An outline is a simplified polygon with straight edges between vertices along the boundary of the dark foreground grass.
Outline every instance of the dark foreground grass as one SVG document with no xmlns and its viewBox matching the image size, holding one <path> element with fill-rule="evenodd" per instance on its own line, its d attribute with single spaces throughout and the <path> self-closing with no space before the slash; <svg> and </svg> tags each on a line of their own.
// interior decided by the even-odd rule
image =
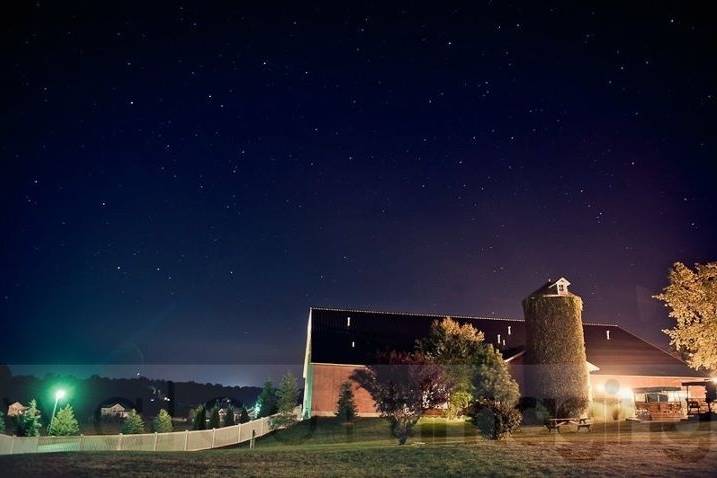
<svg viewBox="0 0 717 478">
<path fill-rule="evenodd" d="M 589 433 L 548 434 L 544 428 L 527 428 L 506 441 L 497 443 L 480 438 L 469 424 L 439 420 L 424 420 L 409 444 L 401 447 L 391 438 L 383 421 L 371 419 L 360 420 L 351 428 L 330 419 L 304 423 L 260 440 L 253 451 L 245 447 L 192 453 L 85 453 L 0 457 L 0 474 L 4 476 L 82 476 L 195 476 L 230 477 L 336 476 L 346 478 L 362 476 L 623 476 L 714 476 L 717 472 L 717 432 L 710 429 L 709 424 L 645 425 L 599 427 Z"/>
</svg>

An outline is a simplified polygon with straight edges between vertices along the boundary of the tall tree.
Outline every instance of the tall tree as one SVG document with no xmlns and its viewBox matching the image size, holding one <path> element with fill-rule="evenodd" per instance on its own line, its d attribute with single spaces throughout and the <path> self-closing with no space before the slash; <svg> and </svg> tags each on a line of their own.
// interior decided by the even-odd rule
<svg viewBox="0 0 717 478">
<path fill-rule="evenodd" d="M 670 311 L 668 315 L 676 321 L 674 327 L 662 331 L 670 337 L 670 343 L 678 352 L 685 353 L 689 365 L 696 369 L 705 369 L 712 372 L 717 372 L 717 261 L 704 264 L 695 264 L 694 270 L 677 261 L 669 272 L 669 285 L 659 294 L 653 297 L 663 302 Z"/>
<path fill-rule="evenodd" d="M 153 431 L 159 433 L 165 433 L 172 432 L 173 428 L 172 418 L 168 412 L 164 409 L 161 409 L 158 414 L 158 415 L 154 417 L 152 424 Z"/>
<path fill-rule="evenodd" d="M 50 435 L 57 436 L 71 436 L 78 435 L 80 431 L 78 422 L 75 417 L 74 412 L 70 404 L 67 404 L 57 412 L 51 424 L 50 431 Z"/>
<path fill-rule="evenodd" d="M 278 408 L 277 403 L 277 392 L 271 381 L 266 381 L 256 403 L 256 418 L 263 418 L 275 414 Z"/>
<path fill-rule="evenodd" d="M 206 429 L 206 420 L 207 422 L 206 408 L 202 405 L 200 405 L 194 409 L 192 420 L 192 430 L 202 430 Z"/>
<path fill-rule="evenodd" d="M 345 381 L 340 387 L 336 416 L 346 423 L 351 423 L 357 414 L 357 409 L 355 403 L 353 389 L 353 383 L 350 381 Z"/>
<path fill-rule="evenodd" d="M 455 418 L 465 413 L 473 398 L 473 379 L 475 372 L 476 357 L 481 356 L 484 352 L 483 348 L 484 336 L 483 332 L 479 331 L 470 324 L 461 324 L 448 317 L 441 320 L 435 320 L 432 324 L 429 336 L 417 342 L 416 349 L 444 367 L 452 385 L 445 414 L 450 418 Z"/>
<path fill-rule="evenodd" d="M 277 393 L 277 416 L 273 421 L 273 426 L 288 426 L 296 421 L 295 409 L 297 405 L 298 389 L 295 377 L 292 373 L 287 372 L 282 378 Z"/>
<path fill-rule="evenodd" d="M 123 434 L 141 434 L 145 432 L 144 426 L 144 422 L 142 416 L 135 411 L 137 410 L 131 409 L 124 421 L 122 425 L 121 430 Z"/>
<path fill-rule="evenodd" d="M 475 373 L 473 379 L 473 401 L 469 411 L 474 423 L 483 434 L 493 439 L 501 439 L 518 429 L 522 420 L 522 416 L 516 408 L 520 395 L 518 385 L 509 372 L 508 366 L 502 357 L 501 353 L 490 344 L 483 344 L 481 355 L 476 355 Z"/>
<path fill-rule="evenodd" d="M 208 428 L 212 429 L 221 428 L 221 417 L 219 411 L 219 406 L 214 406 L 210 412 Z"/>
<path fill-rule="evenodd" d="M 421 353 L 411 353 L 392 352 L 378 356 L 378 363 L 355 371 L 351 377 L 370 393 L 380 414 L 389 421 L 393 433 L 398 439 L 400 446 L 405 443 L 413 428 L 425 410 L 443 404 L 447 400 L 450 388 L 450 383 L 443 368 Z"/>
<path fill-rule="evenodd" d="M 232 426 L 236 425 L 235 414 L 236 413 L 234 408 L 230 405 L 228 405 L 225 409 L 225 413 L 223 422 L 223 426 L 226 427 Z"/>
<path fill-rule="evenodd" d="M 41 420 L 41 414 L 39 409 L 38 409 L 36 400 L 32 399 L 29 404 L 27 409 L 21 414 L 13 417 L 15 428 L 15 434 L 18 436 L 24 436 L 28 437 L 39 436 L 42 425 Z"/>
</svg>

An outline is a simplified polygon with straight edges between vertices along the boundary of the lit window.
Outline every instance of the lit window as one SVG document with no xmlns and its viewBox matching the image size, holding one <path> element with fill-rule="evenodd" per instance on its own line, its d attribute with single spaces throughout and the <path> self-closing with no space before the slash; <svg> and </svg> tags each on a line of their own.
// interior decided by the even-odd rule
<svg viewBox="0 0 717 478">
<path fill-rule="evenodd" d="M 351 347 L 354 348 L 355 348 L 355 341 L 352 341 L 351 343 Z"/>
<path fill-rule="evenodd" d="M 347 327 L 350 327 L 351 323 L 351 318 L 349 315 L 347 318 Z"/>
<path fill-rule="evenodd" d="M 610 340 L 610 330 L 606 330 L 606 340 Z"/>
<path fill-rule="evenodd" d="M 511 326 L 508 326 L 507 329 L 507 335 L 511 335 L 512 331 L 511 333 Z"/>
</svg>

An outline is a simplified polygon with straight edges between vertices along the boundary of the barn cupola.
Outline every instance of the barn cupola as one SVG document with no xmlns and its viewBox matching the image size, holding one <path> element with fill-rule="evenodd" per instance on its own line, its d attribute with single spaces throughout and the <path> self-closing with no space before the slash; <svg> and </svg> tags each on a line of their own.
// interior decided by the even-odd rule
<svg viewBox="0 0 717 478">
<path fill-rule="evenodd" d="M 549 281 L 548 285 L 548 289 L 555 295 L 565 296 L 569 295 L 568 287 L 572 284 L 564 277 L 560 277 L 556 282 Z"/>
</svg>

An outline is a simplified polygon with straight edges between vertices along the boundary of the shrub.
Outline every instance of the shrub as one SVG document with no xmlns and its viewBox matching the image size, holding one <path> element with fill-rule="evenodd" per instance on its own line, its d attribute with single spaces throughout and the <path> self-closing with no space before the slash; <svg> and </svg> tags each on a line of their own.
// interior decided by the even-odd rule
<svg viewBox="0 0 717 478">
<path fill-rule="evenodd" d="M 549 418 L 554 418 L 550 412 L 551 407 L 547 407 L 542 401 L 525 397 L 520 400 L 519 410 L 520 410 L 523 416 L 523 422 L 532 425 L 544 425 Z"/>
<path fill-rule="evenodd" d="M 128 414 L 129 415 L 125 418 L 120 431 L 124 434 L 140 434 L 145 432 L 144 426 L 144 422 L 141 415 L 136 412 L 133 408 Z"/>
<path fill-rule="evenodd" d="M 472 401 L 473 397 L 470 392 L 458 390 L 451 393 L 448 402 L 447 407 L 444 412 L 444 416 L 449 419 L 455 419 L 465 414 Z"/>
<path fill-rule="evenodd" d="M 353 386 L 352 381 L 346 381 L 341 386 L 338 399 L 336 416 L 343 420 L 344 423 L 351 423 L 357 414 L 357 411 L 354 399 Z"/>
<path fill-rule="evenodd" d="M 503 439 L 519 429 L 522 418 L 521 413 L 514 407 L 494 401 L 479 401 L 471 413 L 473 422 L 484 436 L 496 440 Z"/>
<path fill-rule="evenodd" d="M 5 421 L 5 417 L 2 411 L 0 411 L 0 433 L 4 433 L 6 429 Z"/>
<path fill-rule="evenodd" d="M 153 431 L 159 433 L 165 433 L 172 432 L 173 428 L 172 418 L 166 410 L 161 409 L 158 414 L 153 420 L 152 425 Z"/>
<path fill-rule="evenodd" d="M 50 429 L 50 435 L 57 436 L 71 436 L 78 435 L 80 431 L 78 422 L 75 417 L 73 409 L 68 403 L 65 406 L 57 412 L 54 418 L 51 422 Z"/>
</svg>

